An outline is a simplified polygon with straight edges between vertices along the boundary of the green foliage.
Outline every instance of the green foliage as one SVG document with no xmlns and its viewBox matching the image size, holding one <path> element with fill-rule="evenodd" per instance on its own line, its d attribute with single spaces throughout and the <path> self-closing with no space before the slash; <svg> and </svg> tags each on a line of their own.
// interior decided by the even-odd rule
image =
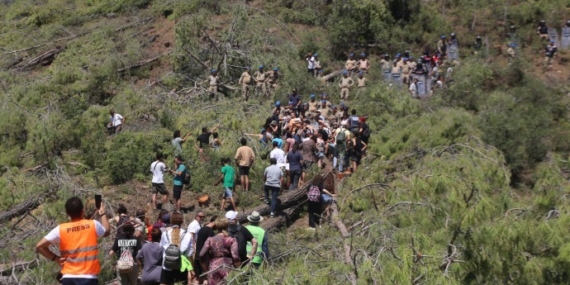
<svg viewBox="0 0 570 285">
<path fill-rule="evenodd" d="M 148 166 L 154 159 L 154 154 L 162 141 L 161 137 L 153 134 L 138 134 L 127 132 L 123 132 L 119 135 L 114 137 L 111 143 L 105 160 L 107 172 L 109 175 L 111 182 L 116 184 L 125 182 L 133 178 L 135 174 L 144 174 L 148 173 Z"/>
<path fill-rule="evenodd" d="M 390 17 L 385 3 L 371 0 L 359 1 L 348 0 L 350 1 L 334 1 L 331 14 L 328 23 L 336 27 L 329 32 L 329 39 L 333 47 L 333 51 L 336 55 L 340 52 L 348 50 L 355 45 L 362 45 L 377 42 L 384 42 L 389 39 L 388 28 L 388 24 Z"/>
</svg>

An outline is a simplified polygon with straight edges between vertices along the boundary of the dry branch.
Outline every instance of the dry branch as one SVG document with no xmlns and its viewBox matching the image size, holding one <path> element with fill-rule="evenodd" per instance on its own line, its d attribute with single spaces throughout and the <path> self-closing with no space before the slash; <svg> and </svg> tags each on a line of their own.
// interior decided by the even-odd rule
<svg viewBox="0 0 570 285">
<path fill-rule="evenodd" d="M 406 201 L 401 201 L 403 202 L 399 202 L 389 207 L 384 211 L 384 215 L 386 215 L 388 212 L 401 205 L 418 205 L 423 206 L 426 204 L 421 203 Z"/>
</svg>

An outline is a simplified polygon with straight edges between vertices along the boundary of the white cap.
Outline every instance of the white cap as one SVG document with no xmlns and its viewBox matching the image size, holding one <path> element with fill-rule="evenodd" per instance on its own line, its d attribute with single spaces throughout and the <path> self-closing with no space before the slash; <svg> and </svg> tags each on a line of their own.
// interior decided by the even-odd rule
<svg viewBox="0 0 570 285">
<path fill-rule="evenodd" d="M 229 220 L 235 220 L 237 218 L 238 212 L 234 211 L 228 211 L 225 215 L 225 217 Z"/>
</svg>

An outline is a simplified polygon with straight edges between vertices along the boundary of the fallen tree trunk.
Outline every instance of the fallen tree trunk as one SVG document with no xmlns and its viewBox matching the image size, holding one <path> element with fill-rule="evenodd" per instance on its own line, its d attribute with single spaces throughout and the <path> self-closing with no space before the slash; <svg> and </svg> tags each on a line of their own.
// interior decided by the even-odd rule
<svg viewBox="0 0 570 285">
<path fill-rule="evenodd" d="M 54 49 L 45 52 L 36 57 L 23 66 L 19 67 L 22 69 L 28 68 L 39 64 L 46 65 L 50 64 L 55 58 L 57 54 L 58 54 L 64 50 L 64 48 L 58 46 Z"/>
<path fill-rule="evenodd" d="M 23 202 L 13 207 L 9 211 L 0 212 L 0 224 L 25 214 L 30 211 L 36 208 L 40 205 L 42 200 L 46 194 L 38 194 L 40 195 L 35 195 L 29 198 Z"/>
<path fill-rule="evenodd" d="M 306 184 L 301 187 L 295 190 L 289 191 L 283 195 L 278 198 L 277 211 L 282 211 L 289 208 L 305 203 L 307 199 L 307 195 L 309 184 Z M 263 204 L 254 208 L 246 210 L 238 214 L 237 219 L 240 223 L 247 223 L 247 216 L 251 214 L 253 211 L 257 211 L 263 216 L 270 214 L 270 206 Z M 334 175 L 328 170 L 326 170 L 316 175 L 322 175 L 325 179 L 325 187 L 334 188 Z M 328 186 L 332 184 L 333 186 Z"/>
<path fill-rule="evenodd" d="M 287 226 L 293 222 L 298 216 L 304 203 L 302 203 L 294 207 L 290 207 L 292 208 L 287 209 L 273 218 L 263 221 L 260 226 L 268 232 L 274 230 L 278 229 L 284 226 Z"/>
<path fill-rule="evenodd" d="M 167 52 L 165 53 L 160 55 L 149 59 L 144 60 L 134 64 L 118 69 L 117 72 L 121 73 L 127 71 L 129 71 L 133 69 L 141 67 L 154 62 L 156 61 L 162 56 L 170 53 L 171 52 Z"/>
<path fill-rule="evenodd" d="M 331 73 L 320 78 L 321 81 L 325 82 L 341 74 L 343 70 L 339 70 L 335 71 Z"/>
<path fill-rule="evenodd" d="M 353 267 L 354 272 L 350 273 L 350 280 L 352 284 L 357 284 L 357 272 L 356 265 L 353 259 L 351 254 L 352 248 L 350 239 L 351 235 L 342 221 L 338 215 L 338 210 L 337 203 L 333 203 L 331 206 L 331 212 L 332 210 L 331 216 L 333 223 L 338 230 L 341 235 L 343 239 L 344 259 L 344 263 Z"/>
</svg>

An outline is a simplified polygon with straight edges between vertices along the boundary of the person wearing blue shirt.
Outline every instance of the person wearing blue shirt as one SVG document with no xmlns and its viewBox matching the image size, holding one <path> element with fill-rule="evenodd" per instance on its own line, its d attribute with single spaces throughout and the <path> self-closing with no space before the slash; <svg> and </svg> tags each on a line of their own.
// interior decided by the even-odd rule
<svg viewBox="0 0 570 285">
<path fill-rule="evenodd" d="M 277 142 L 278 146 L 278 148 L 283 149 L 283 140 L 278 136 L 277 136 L 272 140 L 272 144 L 273 146 L 273 142 Z"/>
<path fill-rule="evenodd" d="M 173 184 L 173 196 L 175 201 L 176 211 L 180 211 L 181 202 L 180 201 L 181 195 L 183 188 L 183 183 L 185 174 L 187 170 L 180 155 L 176 155 L 174 160 L 175 164 L 175 170 L 169 168 L 169 172 L 174 175 Z"/>
</svg>

